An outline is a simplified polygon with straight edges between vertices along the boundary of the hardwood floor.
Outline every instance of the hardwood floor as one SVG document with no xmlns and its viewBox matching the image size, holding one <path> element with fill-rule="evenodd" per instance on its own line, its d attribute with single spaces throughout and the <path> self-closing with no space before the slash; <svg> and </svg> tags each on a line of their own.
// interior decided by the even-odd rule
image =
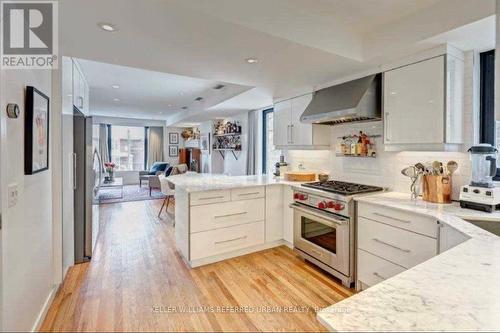
<svg viewBox="0 0 500 333">
<path fill-rule="evenodd" d="M 100 209 L 101 221 L 101 231 L 92 262 L 72 267 L 49 310 L 41 329 L 43 331 L 315 331 L 324 330 L 315 317 L 315 310 L 337 302 L 351 295 L 353 291 L 343 287 L 338 281 L 311 265 L 300 260 L 291 250 L 284 246 L 193 269 L 188 268 L 175 248 L 173 227 L 166 213 L 159 220 L 156 215 L 162 202 L 158 200 L 101 205 Z"/>
</svg>

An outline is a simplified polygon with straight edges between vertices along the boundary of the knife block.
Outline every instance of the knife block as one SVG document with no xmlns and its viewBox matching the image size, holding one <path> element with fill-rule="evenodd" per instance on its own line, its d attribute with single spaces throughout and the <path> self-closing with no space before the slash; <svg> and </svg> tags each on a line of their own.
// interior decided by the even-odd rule
<svg viewBox="0 0 500 333">
<path fill-rule="evenodd" d="M 452 176 L 445 176 L 423 175 L 423 200 L 431 203 L 448 204 L 452 202 L 451 198 L 452 194 Z"/>
</svg>

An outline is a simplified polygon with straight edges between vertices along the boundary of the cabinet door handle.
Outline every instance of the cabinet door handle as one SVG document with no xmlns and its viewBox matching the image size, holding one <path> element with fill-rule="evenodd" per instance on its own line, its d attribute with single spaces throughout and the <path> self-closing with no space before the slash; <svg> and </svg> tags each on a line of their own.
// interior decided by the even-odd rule
<svg viewBox="0 0 500 333">
<path fill-rule="evenodd" d="M 214 242 L 215 245 L 231 242 L 239 240 L 245 239 L 248 237 L 246 236 L 241 236 L 243 237 L 239 237 L 227 240 Z"/>
<path fill-rule="evenodd" d="M 373 272 L 373 275 L 383 280 L 387 280 L 387 278 L 377 272 Z"/>
<path fill-rule="evenodd" d="M 291 129 L 290 125 L 287 125 L 287 143 L 290 143 L 290 127 Z"/>
<path fill-rule="evenodd" d="M 77 155 L 76 153 L 72 153 L 73 159 L 72 158 L 73 164 L 73 190 L 76 190 L 77 188 L 77 181 L 76 177 L 77 167 Z"/>
<path fill-rule="evenodd" d="M 231 217 L 236 216 L 245 215 L 248 213 L 246 212 L 237 212 L 239 213 L 234 213 L 230 214 L 220 215 L 214 216 L 215 219 L 222 218 Z"/>
<path fill-rule="evenodd" d="M 290 125 L 290 134 L 291 140 L 290 138 L 291 143 L 294 143 L 293 132 L 294 125 L 292 125 L 294 124 Z"/>
<path fill-rule="evenodd" d="M 259 192 L 249 192 L 251 193 L 246 193 L 238 194 L 238 196 L 244 196 L 257 195 L 261 193 Z"/>
<path fill-rule="evenodd" d="M 401 251 L 406 253 L 410 253 L 411 251 L 412 250 L 402 248 L 398 246 L 394 245 L 384 241 L 380 240 L 376 238 L 372 238 L 372 240 L 379 243 L 393 248 Z"/>
<path fill-rule="evenodd" d="M 391 219 L 402 223 L 411 223 L 411 221 L 401 219 L 393 217 L 376 212 L 375 212 L 372 214 L 380 217 Z"/>
<path fill-rule="evenodd" d="M 217 199 L 221 199 L 225 197 L 221 196 L 213 196 L 211 197 L 204 197 L 197 199 L 200 200 L 206 200 Z"/>
<path fill-rule="evenodd" d="M 386 132 L 385 138 L 387 142 L 391 141 L 391 139 L 389 135 L 389 129 L 388 131 L 389 125 L 389 115 L 390 115 L 387 111 L 385 114 L 385 121 L 384 119 L 385 125 L 384 123 L 385 129 L 385 134 Z"/>
<path fill-rule="evenodd" d="M 83 109 L 84 105 L 83 106 L 84 102 L 84 98 L 81 96 L 78 97 L 80 103 L 79 104 L 79 108 Z"/>
<path fill-rule="evenodd" d="M 323 257 L 323 253 L 320 252 L 320 251 L 312 249 L 310 249 L 311 251 L 312 252 L 316 254 L 321 257 Z"/>
</svg>

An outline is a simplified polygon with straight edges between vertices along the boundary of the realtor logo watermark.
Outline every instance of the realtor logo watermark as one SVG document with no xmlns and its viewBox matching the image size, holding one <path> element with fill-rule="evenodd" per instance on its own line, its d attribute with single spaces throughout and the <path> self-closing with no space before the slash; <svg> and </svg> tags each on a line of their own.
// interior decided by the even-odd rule
<svg viewBox="0 0 500 333">
<path fill-rule="evenodd" d="M 1 17 L 2 21 L 1 26 L 2 30 L 1 37 L 1 69 L 53 69 L 57 68 L 58 44 L 58 5 L 57 1 L 1 1 Z"/>
</svg>

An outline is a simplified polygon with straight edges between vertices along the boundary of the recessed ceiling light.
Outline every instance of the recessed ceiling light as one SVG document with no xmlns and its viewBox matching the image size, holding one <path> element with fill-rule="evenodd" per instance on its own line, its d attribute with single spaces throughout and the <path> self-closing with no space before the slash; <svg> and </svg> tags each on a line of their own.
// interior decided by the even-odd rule
<svg viewBox="0 0 500 333">
<path fill-rule="evenodd" d="M 245 61 L 250 64 L 254 64 L 258 62 L 258 59 L 256 58 L 252 58 L 252 57 L 250 58 L 246 58 Z"/>
<path fill-rule="evenodd" d="M 121 87 L 119 85 L 115 84 L 111 86 L 113 89 L 118 89 Z"/>
<path fill-rule="evenodd" d="M 108 32 L 116 32 L 117 30 L 116 26 L 113 25 L 113 24 L 101 22 L 97 24 L 100 28 Z"/>
<path fill-rule="evenodd" d="M 113 101 L 118 102 L 121 100 L 117 98 L 114 98 Z"/>
<path fill-rule="evenodd" d="M 172 107 L 172 104 L 168 104 L 168 107 Z"/>
</svg>

